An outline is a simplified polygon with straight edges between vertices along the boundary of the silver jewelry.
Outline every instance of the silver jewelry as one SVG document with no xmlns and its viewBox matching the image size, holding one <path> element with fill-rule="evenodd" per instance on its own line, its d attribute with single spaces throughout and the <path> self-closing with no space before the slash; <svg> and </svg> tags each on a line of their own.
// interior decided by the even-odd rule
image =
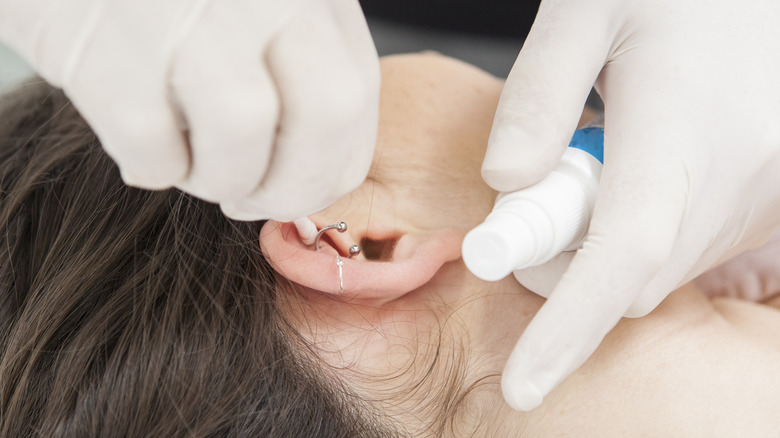
<svg viewBox="0 0 780 438">
<path fill-rule="evenodd" d="M 315 237 L 314 242 L 315 250 L 318 251 L 320 250 L 320 240 L 323 234 L 327 231 L 334 229 L 340 233 L 347 231 L 347 224 L 343 221 L 336 224 L 326 226 L 319 230 Z M 349 254 L 348 259 L 360 254 L 361 250 L 358 245 L 352 245 L 349 249 Z"/>
<path fill-rule="evenodd" d="M 347 231 L 347 224 L 344 222 L 340 222 L 333 225 L 329 225 L 324 227 L 316 234 L 314 242 L 315 250 L 319 251 L 320 247 L 319 245 L 320 239 L 325 232 L 332 229 L 336 229 L 340 233 Z"/>
<path fill-rule="evenodd" d="M 347 257 L 351 258 L 356 255 L 360 254 L 361 250 L 359 246 L 357 245 L 352 245 L 349 249 L 349 256 Z"/>
<path fill-rule="evenodd" d="M 342 294 L 344 293 L 343 278 L 343 260 L 341 260 L 340 256 L 336 254 L 336 262 L 338 269 L 339 275 L 339 279 L 340 293 Z"/>
</svg>

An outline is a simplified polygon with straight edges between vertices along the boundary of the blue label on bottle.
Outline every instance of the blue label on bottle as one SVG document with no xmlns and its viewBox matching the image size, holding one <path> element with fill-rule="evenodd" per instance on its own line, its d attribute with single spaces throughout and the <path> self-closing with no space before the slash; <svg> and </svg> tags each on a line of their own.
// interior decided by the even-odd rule
<svg viewBox="0 0 780 438">
<path fill-rule="evenodd" d="M 576 130 L 569 144 L 569 147 L 580 149 L 590 154 L 603 164 L 603 154 L 604 132 L 602 127 L 590 127 L 587 128 Z"/>
</svg>

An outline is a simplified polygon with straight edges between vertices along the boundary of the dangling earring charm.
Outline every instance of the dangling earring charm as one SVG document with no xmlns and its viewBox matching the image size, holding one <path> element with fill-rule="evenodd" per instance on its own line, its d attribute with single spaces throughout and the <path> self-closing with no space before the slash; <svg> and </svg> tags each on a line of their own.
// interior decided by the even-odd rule
<svg viewBox="0 0 780 438">
<path fill-rule="evenodd" d="M 336 255 L 336 264 L 338 268 L 340 293 L 342 294 L 344 293 L 343 276 L 343 266 L 344 262 L 341 259 L 339 255 Z"/>
</svg>

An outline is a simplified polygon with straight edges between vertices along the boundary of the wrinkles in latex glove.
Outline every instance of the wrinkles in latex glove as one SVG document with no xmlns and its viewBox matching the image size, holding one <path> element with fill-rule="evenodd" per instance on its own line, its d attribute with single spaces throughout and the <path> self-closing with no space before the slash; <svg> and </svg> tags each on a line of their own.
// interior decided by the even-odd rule
<svg viewBox="0 0 780 438">
<path fill-rule="evenodd" d="M 504 370 L 502 388 L 506 401 L 515 409 L 530 410 L 589 357 L 622 316 L 641 316 L 653 310 L 670 292 L 718 262 L 765 242 L 780 220 L 780 38 L 780 3 L 771 1 L 617 0 L 543 0 L 534 26 L 507 81 L 498 108 L 483 168 L 484 179 L 498 191 L 513 191 L 538 182 L 556 165 L 571 137 L 591 86 L 595 85 L 605 104 L 605 154 L 596 205 L 585 244 L 570 261 L 558 259 L 533 270 L 534 281 L 554 286 L 547 301 L 520 338 Z"/>
<path fill-rule="evenodd" d="M 98 135 L 106 151 L 118 164 L 125 182 L 136 187 L 159 189 L 175 186 L 204 199 L 221 204 L 228 217 L 249 220 L 272 218 L 287 221 L 322 209 L 363 182 L 373 157 L 378 119 L 379 69 L 376 52 L 357 0 L 162 0 L 109 1 L 105 0 L 0 0 L 0 38 L 22 55 L 48 81 L 63 89 Z"/>
<path fill-rule="evenodd" d="M 759 302 L 763 302 L 772 299 L 780 294 L 780 232 L 776 232 L 766 244 L 761 247 L 746 252 L 702 274 L 695 279 L 695 284 L 706 294 L 711 297 L 727 297 Z"/>
<path fill-rule="evenodd" d="M 776 232 L 764 245 L 740 254 L 704 272 L 694 279 L 696 286 L 710 298 L 726 297 L 756 302 L 766 302 L 780 296 L 780 232 Z M 543 265 L 528 268 L 514 272 L 515 278 L 528 289 L 545 298 L 549 297 L 560 279 L 567 269 L 575 253 L 571 252 L 563 252 Z"/>
</svg>

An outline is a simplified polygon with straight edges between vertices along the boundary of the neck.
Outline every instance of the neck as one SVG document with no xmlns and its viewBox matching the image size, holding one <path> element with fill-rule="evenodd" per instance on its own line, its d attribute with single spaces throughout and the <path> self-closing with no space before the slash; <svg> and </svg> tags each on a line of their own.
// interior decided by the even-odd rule
<svg viewBox="0 0 780 438">
<path fill-rule="evenodd" d="M 331 367 L 345 374 L 344 379 L 361 396 L 368 400 L 377 400 L 377 409 L 405 426 L 413 436 L 447 436 L 451 431 L 476 430 L 483 436 L 483 428 L 493 428 L 521 415 L 505 406 L 500 391 L 500 378 L 503 367 L 520 334 L 544 300 L 524 289 L 512 276 L 496 283 L 486 283 L 471 275 L 460 260 L 445 265 L 429 283 L 399 299 L 378 307 L 352 302 L 339 301 L 311 293 L 312 304 L 298 326 L 302 333 L 322 349 L 318 352 Z M 492 417 L 500 412 L 504 420 L 496 423 Z"/>
<path fill-rule="evenodd" d="M 527 290 L 511 275 L 498 282 L 484 282 L 465 272 L 463 293 L 454 305 L 453 320 L 464 321 L 462 330 L 468 334 L 468 344 L 464 355 L 468 362 L 468 375 L 464 378 L 465 388 L 469 390 L 455 416 L 461 423 L 454 428 L 457 436 L 517 436 L 526 420 L 526 414 L 512 410 L 503 399 L 500 388 L 500 381 L 504 366 L 520 335 L 544 302 L 544 299 Z"/>
</svg>

